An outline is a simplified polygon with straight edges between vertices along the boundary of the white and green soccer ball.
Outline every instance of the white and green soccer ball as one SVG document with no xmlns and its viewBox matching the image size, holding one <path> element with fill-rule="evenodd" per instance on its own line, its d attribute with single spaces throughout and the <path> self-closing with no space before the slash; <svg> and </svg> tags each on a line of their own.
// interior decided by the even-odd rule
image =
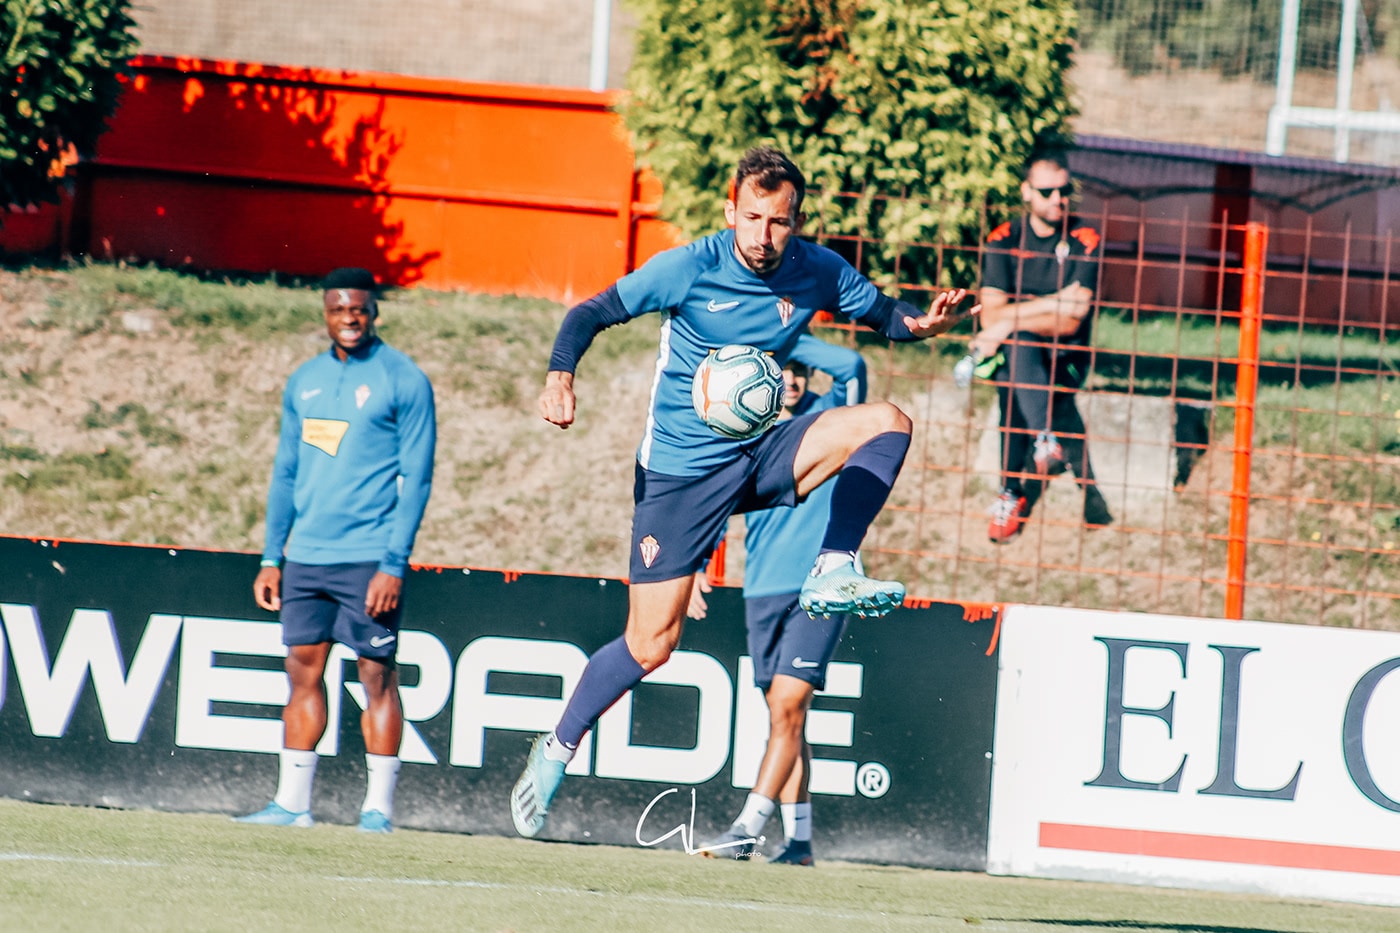
<svg viewBox="0 0 1400 933">
<path fill-rule="evenodd" d="M 697 415 L 716 433 L 728 438 L 744 440 L 757 437 L 773 425 L 781 412 L 784 394 L 784 382 L 781 369 L 769 354 L 748 345 L 727 345 L 709 353 L 694 375 L 692 385 L 692 401 Z"/>
</svg>

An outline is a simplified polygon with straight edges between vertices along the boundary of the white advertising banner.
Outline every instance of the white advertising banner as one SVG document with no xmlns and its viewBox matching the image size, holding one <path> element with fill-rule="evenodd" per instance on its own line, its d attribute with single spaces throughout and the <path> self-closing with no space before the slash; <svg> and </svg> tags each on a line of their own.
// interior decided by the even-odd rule
<svg viewBox="0 0 1400 933">
<path fill-rule="evenodd" d="M 1400 905 L 1400 634 L 1015 605 L 1003 615 L 993 764 L 988 863 L 991 873 L 1248 891 Z"/>
</svg>

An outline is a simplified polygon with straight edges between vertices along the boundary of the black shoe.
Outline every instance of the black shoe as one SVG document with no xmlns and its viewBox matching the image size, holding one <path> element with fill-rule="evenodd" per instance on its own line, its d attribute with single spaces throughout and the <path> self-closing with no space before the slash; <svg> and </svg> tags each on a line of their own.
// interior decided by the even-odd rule
<svg viewBox="0 0 1400 933">
<path fill-rule="evenodd" d="M 814 859 L 810 841 L 799 842 L 790 840 L 783 851 L 769 860 L 769 864 L 783 864 L 808 867 L 814 865 Z"/>
<path fill-rule="evenodd" d="M 1114 519 L 1101 492 L 1094 486 L 1090 486 L 1085 490 L 1084 511 L 1084 524 L 1092 529 L 1104 527 L 1110 525 Z"/>
</svg>

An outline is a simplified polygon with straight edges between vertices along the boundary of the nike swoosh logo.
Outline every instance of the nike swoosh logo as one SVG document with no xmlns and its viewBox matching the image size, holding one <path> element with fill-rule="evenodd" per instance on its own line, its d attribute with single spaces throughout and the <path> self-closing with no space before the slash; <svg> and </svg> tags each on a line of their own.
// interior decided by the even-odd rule
<svg viewBox="0 0 1400 933">
<path fill-rule="evenodd" d="M 370 647 L 379 648 L 389 644 L 395 640 L 396 636 L 392 634 L 381 636 L 373 636 L 369 641 Z"/>
<path fill-rule="evenodd" d="M 308 400 L 320 394 L 322 390 L 319 388 L 303 391 L 300 396 L 301 400 Z"/>
<path fill-rule="evenodd" d="M 813 669 L 820 666 L 820 662 L 815 661 L 805 660 L 799 657 L 795 657 L 792 662 L 792 667 L 799 669 Z"/>
<path fill-rule="evenodd" d="M 735 300 L 721 303 L 717 302 L 712 298 L 707 305 L 707 310 L 712 313 L 725 311 L 738 306 L 739 301 Z"/>
</svg>

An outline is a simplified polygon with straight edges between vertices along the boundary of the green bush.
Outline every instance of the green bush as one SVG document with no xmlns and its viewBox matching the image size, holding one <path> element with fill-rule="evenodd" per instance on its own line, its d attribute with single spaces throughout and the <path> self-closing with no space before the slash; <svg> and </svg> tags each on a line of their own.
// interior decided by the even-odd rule
<svg viewBox="0 0 1400 933">
<path fill-rule="evenodd" d="M 127 0 L 6 0 L 0 11 L 0 41 L 5 43 L 0 66 L 0 136 L 0 204 L 26 205 L 56 199 L 65 163 L 73 154 L 89 155 L 115 106 L 119 92 L 118 75 L 137 46 Z"/>
<path fill-rule="evenodd" d="M 808 204 L 809 228 L 830 236 L 866 236 L 880 241 L 866 268 L 877 277 L 908 282 L 931 277 L 937 267 L 934 250 L 909 250 L 910 244 L 975 242 L 986 198 L 1005 203 L 1016 191 L 1021 163 L 1036 142 L 1066 137 L 1072 109 L 1064 79 L 1070 60 L 1075 18 L 1071 0 L 1029 0 L 1016 4 L 942 0 L 631 0 L 639 21 L 628 98 L 622 108 L 641 160 L 664 184 L 663 215 L 691 237 L 713 231 L 723 222 L 720 208 L 733 167 L 746 148 L 766 143 L 788 151 L 821 194 Z"/>
</svg>

